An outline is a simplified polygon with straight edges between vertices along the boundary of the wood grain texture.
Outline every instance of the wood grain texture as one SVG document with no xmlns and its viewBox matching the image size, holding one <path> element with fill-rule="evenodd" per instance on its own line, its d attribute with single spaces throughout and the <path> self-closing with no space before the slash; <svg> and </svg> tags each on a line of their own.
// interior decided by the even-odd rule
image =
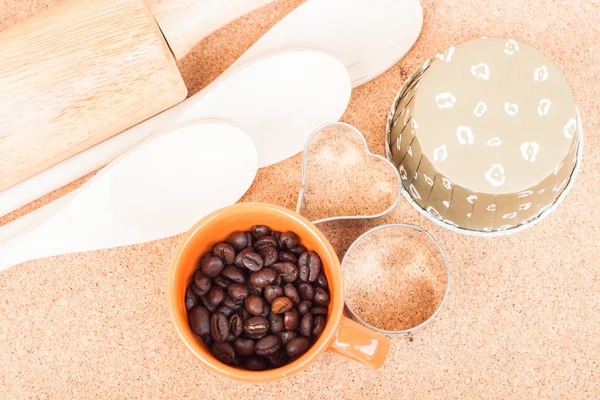
<svg viewBox="0 0 600 400">
<path fill-rule="evenodd" d="M 3 60 L 0 66 L 0 163 L 0 191 L 45 169 L 185 99 L 187 91 L 174 59 L 147 5 L 141 0 L 72 0 L 62 2 L 39 15 L 0 34 Z"/>
<path fill-rule="evenodd" d="M 596 0 L 516 0 L 502 3 L 495 0 L 422 0 L 425 19 L 421 37 L 405 58 L 382 76 L 355 90 L 343 121 L 353 124 L 364 133 L 372 151 L 383 155 L 386 118 L 397 91 L 410 73 L 433 54 L 471 38 L 496 35 L 507 36 L 530 43 L 549 56 L 565 73 L 580 107 L 585 135 L 584 164 L 571 192 L 560 207 L 540 224 L 517 235 L 491 239 L 464 237 L 430 223 L 403 200 L 385 222 L 413 223 L 428 229 L 440 243 L 449 258 L 452 275 L 450 295 L 444 309 L 432 325 L 411 337 L 392 337 L 390 356 L 383 368 L 375 372 L 332 353 L 323 354 L 310 368 L 286 380 L 264 384 L 246 384 L 229 381 L 209 371 L 182 345 L 169 320 L 164 293 L 170 257 L 181 236 L 146 244 L 33 261 L 0 273 L 0 397 L 15 399 L 45 398 L 184 399 L 508 399 L 599 399 L 600 393 L 600 210 L 598 206 L 600 171 L 600 119 L 600 2 Z M 279 0 L 206 38 L 179 64 L 190 91 L 197 92 L 225 70 L 267 30 L 303 1 Z M 266 201 L 293 209 L 301 186 L 301 155 L 261 170 L 243 201 Z M 3 9 L 0 0 L 0 26 L 9 26 L 32 8 L 40 9 L 53 0 L 19 0 L 20 4 Z M 82 179 L 0 220 L 0 225 L 70 191 L 86 180 Z M 321 227 L 334 243 L 347 242 L 358 232 L 336 225 Z"/>
<path fill-rule="evenodd" d="M 183 58 L 196 45 L 203 39 L 221 27 L 252 11 L 275 0 L 159 0 L 152 4 L 153 13 L 173 53 L 177 59 Z"/>
</svg>

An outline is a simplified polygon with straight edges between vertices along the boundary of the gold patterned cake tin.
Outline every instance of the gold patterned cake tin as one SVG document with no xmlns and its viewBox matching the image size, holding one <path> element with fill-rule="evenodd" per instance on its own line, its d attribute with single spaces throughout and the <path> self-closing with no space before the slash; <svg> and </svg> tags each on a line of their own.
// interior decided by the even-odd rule
<svg viewBox="0 0 600 400">
<path fill-rule="evenodd" d="M 410 76 L 396 97 L 389 116 L 385 138 L 387 158 L 399 169 L 405 196 L 417 210 L 437 224 L 465 234 L 491 236 L 515 232 L 534 224 L 554 210 L 568 192 L 580 167 L 583 141 L 580 118 L 571 89 L 562 71 L 546 56 L 530 45 L 506 38 L 491 37 L 476 39 L 451 47 L 427 61 Z"/>
</svg>

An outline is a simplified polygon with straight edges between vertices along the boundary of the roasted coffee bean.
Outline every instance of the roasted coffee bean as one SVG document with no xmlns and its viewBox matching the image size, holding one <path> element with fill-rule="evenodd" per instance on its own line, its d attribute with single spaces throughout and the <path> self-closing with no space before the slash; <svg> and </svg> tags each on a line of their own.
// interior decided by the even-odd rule
<svg viewBox="0 0 600 400">
<path fill-rule="evenodd" d="M 199 269 L 194 274 L 194 284 L 193 289 L 195 293 L 199 296 L 206 294 L 210 290 L 212 283 L 210 278 L 202 273 Z"/>
<path fill-rule="evenodd" d="M 265 317 L 267 317 L 271 312 L 271 307 L 267 302 L 263 302 L 263 309 L 260 315 L 260 316 Z"/>
<path fill-rule="evenodd" d="M 270 326 L 270 332 L 276 334 L 281 333 L 284 329 L 284 323 L 283 316 L 280 314 L 276 314 L 272 312 L 268 314 L 268 319 Z"/>
<path fill-rule="evenodd" d="M 242 269 L 237 267 L 233 265 L 227 265 L 223 270 L 221 274 L 225 277 L 231 281 L 235 283 L 245 283 L 246 279 L 245 273 Z"/>
<path fill-rule="evenodd" d="M 253 239 L 252 235 L 250 231 L 246 231 L 245 234 L 247 242 L 246 248 L 247 246 L 248 248 L 253 247 Z"/>
<path fill-rule="evenodd" d="M 328 306 L 330 301 L 330 297 L 326 290 L 320 287 L 317 287 L 314 294 L 313 303 L 318 306 Z"/>
<path fill-rule="evenodd" d="M 248 285 L 249 294 L 251 295 L 255 295 L 261 297 L 263 296 L 263 293 L 264 289 L 262 288 L 258 288 L 250 285 L 249 287 Z"/>
<path fill-rule="evenodd" d="M 289 362 L 289 357 L 286 352 L 282 345 L 282 349 L 280 351 L 273 355 L 266 357 L 267 360 L 272 367 L 277 368 L 281 367 Z"/>
<path fill-rule="evenodd" d="M 192 332 L 198 336 L 203 337 L 210 335 L 210 318 L 211 318 L 209 310 L 201 306 L 197 306 L 190 311 L 189 318 L 189 324 Z"/>
<path fill-rule="evenodd" d="M 315 283 L 316 283 L 316 285 L 321 287 L 325 289 L 328 289 L 328 282 L 326 277 L 324 273 L 321 271 Z"/>
<path fill-rule="evenodd" d="M 235 314 L 229 318 L 229 328 L 230 332 L 234 334 L 236 338 L 240 336 L 243 332 L 243 323 L 242 319 L 239 315 Z"/>
<path fill-rule="evenodd" d="M 321 335 L 325 328 L 326 323 L 325 318 L 321 316 L 318 316 L 314 318 L 312 334 L 314 338 L 318 338 Z"/>
<path fill-rule="evenodd" d="M 221 275 L 219 275 L 213 279 L 214 283 L 215 284 L 225 290 L 230 286 L 232 282 L 227 278 Z"/>
<path fill-rule="evenodd" d="M 295 256 L 298 257 L 302 254 L 307 251 L 305 247 L 301 245 L 299 245 L 289 249 L 287 250 Z"/>
<path fill-rule="evenodd" d="M 271 268 L 266 267 L 257 272 L 252 272 L 249 277 L 248 281 L 252 286 L 264 288 L 275 283 L 278 277 L 277 272 Z"/>
<path fill-rule="evenodd" d="M 210 322 L 210 329 L 212 338 L 216 342 L 221 342 L 226 341 L 227 337 L 229 333 L 229 323 L 227 319 L 224 314 L 220 313 L 216 313 L 212 315 Z"/>
<path fill-rule="evenodd" d="M 243 362 L 243 366 L 247 369 L 251 371 L 262 371 L 266 369 L 267 369 L 267 362 L 265 358 L 258 356 L 250 356 Z"/>
<path fill-rule="evenodd" d="M 306 282 L 302 282 L 298 284 L 297 289 L 301 299 L 306 300 L 312 300 L 314 296 L 315 291 L 312 285 Z"/>
<path fill-rule="evenodd" d="M 236 283 L 229 286 L 227 292 L 232 299 L 236 301 L 242 301 L 246 299 L 249 295 L 249 291 L 246 285 L 238 283 Z"/>
<path fill-rule="evenodd" d="M 293 331 L 284 331 L 279 334 L 279 336 L 282 342 L 283 346 L 287 346 L 288 343 L 293 339 L 297 337 L 297 333 Z"/>
<path fill-rule="evenodd" d="M 278 261 L 279 255 L 279 254 L 276 248 L 271 246 L 270 246 L 263 248 L 259 251 L 259 255 L 262 257 L 264 266 L 269 267 L 273 265 Z"/>
<path fill-rule="evenodd" d="M 215 311 L 218 307 L 217 305 L 213 305 L 208 299 L 207 295 L 201 295 L 200 298 L 202 305 L 208 309 L 211 313 Z"/>
<path fill-rule="evenodd" d="M 298 270 L 295 264 L 291 262 L 279 262 L 274 264 L 272 268 L 276 270 L 281 278 L 282 278 L 284 282 L 294 282 L 298 277 Z"/>
<path fill-rule="evenodd" d="M 313 328 L 313 315 L 309 313 L 306 313 L 302 318 L 300 325 L 300 334 L 305 337 L 310 338 L 312 334 Z"/>
<path fill-rule="evenodd" d="M 224 342 L 218 342 L 213 344 L 211 349 L 214 356 L 220 361 L 226 364 L 233 365 L 236 361 L 236 354 L 234 349 L 230 343 Z"/>
<path fill-rule="evenodd" d="M 247 238 L 244 232 L 236 231 L 229 235 L 226 240 L 226 243 L 230 244 L 235 250 L 237 252 L 239 252 L 246 248 L 248 243 Z"/>
<path fill-rule="evenodd" d="M 251 248 L 246 248 L 237 254 L 234 260 L 234 264 L 239 267 L 244 267 L 243 259 L 246 254 L 253 253 L 255 249 Z"/>
<path fill-rule="evenodd" d="M 289 283 L 284 286 L 284 295 L 291 299 L 294 305 L 298 305 L 299 304 L 301 300 L 298 292 L 296 288 L 293 284 Z"/>
<path fill-rule="evenodd" d="M 304 337 L 296 337 L 289 342 L 286 347 L 286 351 L 289 356 L 294 358 L 299 356 L 303 354 L 308 350 L 309 346 L 309 340 Z"/>
<path fill-rule="evenodd" d="M 222 259 L 225 264 L 233 264 L 236 254 L 234 248 L 230 245 L 226 243 L 219 243 L 214 246 L 212 251 L 214 255 Z"/>
<path fill-rule="evenodd" d="M 269 323 L 267 319 L 263 317 L 252 317 L 244 322 L 244 332 L 249 338 L 256 339 L 260 338 L 266 335 L 269 331 Z"/>
<path fill-rule="evenodd" d="M 293 303 L 291 299 L 287 297 L 283 296 L 285 297 L 280 297 L 274 300 L 271 305 L 271 311 L 276 314 L 280 314 L 284 313 L 288 311 L 293 308 Z"/>
<path fill-rule="evenodd" d="M 258 239 L 264 236 L 270 235 L 272 231 L 268 226 L 262 225 L 256 225 L 251 228 L 251 230 L 252 234 L 255 239 Z"/>
<path fill-rule="evenodd" d="M 260 316 L 262 313 L 264 305 L 264 302 L 262 298 L 258 296 L 254 295 L 249 295 L 245 300 L 245 308 L 248 312 L 254 316 Z"/>
<path fill-rule="evenodd" d="M 226 306 L 222 306 L 215 311 L 220 312 L 224 314 L 228 319 L 233 315 L 237 312 L 236 311 Z"/>
<path fill-rule="evenodd" d="M 327 307 L 314 307 L 310 309 L 310 313 L 313 315 L 321 315 L 325 317 L 326 317 L 328 312 Z"/>
<path fill-rule="evenodd" d="M 207 298 L 211 305 L 216 306 L 214 307 L 219 306 L 224 299 L 224 291 L 221 287 L 217 286 L 211 288 L 207 295 Z"/>
<path fill-rule="evenodd" d="M 193 308 L 198 305 L 199 301 L 199 300 L 192 288 L 192 285 L 189 285 L 186 290 L 185 297 L 185 306 L 187 311 L 189 311 Z"/>
<path fill-rule="evenodd" d="M 309 313 L 312 306 L 312 305 L 311 301 L 307 300 L 301 301 L 297 308 L 300 315 L 300 316 L 304 316 L 305 314 Z"/>
<path fill-rule="evenodd" d="M 297 262 L 297 258 L 295 255 L 288 251 L 280 251 L 278 254 L 278 260 L 281 262 L 290 262 L 296 264 Z"/>
<path fill-rule="evenodd" d="M 279 337 L 275 335 L 268 335 L 257 341 L 255 347 L 255 353 L 260 356 L 269 356 L 274 355 L 280 351 L 281 347 L 281 341 Z"/>
<path fill-rule="evenodd" d="M 264 290 L 264 298 L 270 303 L 271 303 L 276 299 L 283 296 L 284 294 L 283 290 L 284 289 L 279 286 L 269 285 L 271 286 L 267 286 Z"/>
<path fill-rule="evenodd" d="M 274 247 L 278 249 L 279 248 L 279 244 L 276 238 L 275 238 L 271 236 L 263 236 L 255 241 L 253 245 L 253 246 L 256 251 L 260 251 L 262 249 L 266 247 Z"/>
<path fill-rule="evenodd" d="M 225 294 L 224 298 L 221 304 L 230 308 L 237 311 L 241 309 L 243 305 L 243 302 L 234 300 L 227 294 Z"/>
<path fill-rule="evenodd" d="M 234 341 L 234 346 L 235 350 L 239 355 L 244 356 L 250 356 L 255 354 L 255 342 L 251 339 L 246 339 L 240 338 Z"/>
<path fill-rule="evenodd" d="M 280 240 L 283 247 L 288 248 L 288 249 L 293 248 L 299 245 L 300 241 L 299 237 L 294 233 L 290 231 L 287 231 L 282 233 L 279 240 Z"/>
<path fill-rule="evenodd" d="M 203 274 L 209 277 L 215 277 L 219 275 L 223 270 L 225 265 L 223 261 L 220 257 L 212 256 L 205 261 L 202 265 L 201 270 Z"/>
<path fill-rule="evenodd" d="M 311 314 L 316 315 L 327 316 L 328 312 L 328 309 L 325 307 L 313 307 L 311 310 Z"/>
<path fill-rule="evenodd" d="M 242 262 L 243 266 L 249 270 L 254 272 L 259 271 L 263 268 L 264 264 L 263 259 L 258 253 L 250 252 L 242 256 Z"/>
<path fill-rule="evenodd" d="M 284 314 L 284 326 L 287 331 L 295 331 L 299 326 L 300 322 L 300 318 L 298 312 L 294 309 L 292 309 Z"/>
<path fill-rule="evenodd" d="M 298 264 L 299 274 L 300 280 L 307 282 L 314 282 L 318 277 L 320 273 L 321 269 L 321 262 L 320 258 L 317 253 L 311 251 L 307 251 L 301 255 L 298 259 Z"/>
</svg>

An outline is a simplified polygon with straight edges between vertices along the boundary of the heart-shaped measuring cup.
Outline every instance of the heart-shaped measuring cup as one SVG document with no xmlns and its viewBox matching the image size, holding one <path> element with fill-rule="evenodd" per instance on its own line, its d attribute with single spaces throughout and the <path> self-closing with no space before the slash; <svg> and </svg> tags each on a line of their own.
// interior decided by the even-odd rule
<svg viewBox="0 0 600 400">
<path fill-rule="evenodd" d="M 316 224 L 336 220 L 374 219 L 383 216 L 391 211 L 399 202 L 401 195 L 401 179 L 398 171 L 390 161 L 381 156 L 371 153 L 365 138 L 355 127 L 344 123 L 331 123 L 323 126 L 314 131 L 307 140 L 303 155 L 302 186 L 299 193 L 296 211 Z"/>
</svg>

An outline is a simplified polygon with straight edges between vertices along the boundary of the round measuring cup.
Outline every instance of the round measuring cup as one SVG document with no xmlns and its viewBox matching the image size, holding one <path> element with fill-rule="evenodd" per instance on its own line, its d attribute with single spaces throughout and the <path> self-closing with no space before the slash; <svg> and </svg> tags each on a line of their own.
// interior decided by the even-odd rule
<svg viewBox="0 0 600 400">
<path fill-rule="evenodd" d="M 332 246 L 318 228 L 303 217 L 294 212 L 281 207 L 262 203 L 240 203 L 219 210 L 209 215 L 196 224 L 183 238 L 174 253 L 169 270 L 166 290 L 167 302 L 172 321 L 179 336 L 190 351 L 207 366 L 218 373 L 229 378 L 243 381 L 260 382 L 276 380 L 289 376 L 305 368 L 317 359 L 321 353 L 328 350 L 336 352 L 374 368 L 378 368 L 383 365 L 389 351 L 389 342 L 384 335 L 367 328 L 343 316 L 344 301 L 343 279 L 339 260 Z M 305 247 L 318 253 L 321 258 L 323 271 L 329 281 L 330 299 L 329 311 L 325 329 L 315 344 L 302 356 L 291 363 L 277 369 L 255 372 L 233 367 L 220 362 L 211 354 L 202 341 L 194 335 L 189 327 L 184 300 L 185 291 L 192 279 L 199 257 L 212 249 L 213 245 L 224 240 L 232 232 L 238 230 L 248 230 L 255 224 L 263 224 L 279 231 L 293 231 L 298 235 Z"/>
</svg>

